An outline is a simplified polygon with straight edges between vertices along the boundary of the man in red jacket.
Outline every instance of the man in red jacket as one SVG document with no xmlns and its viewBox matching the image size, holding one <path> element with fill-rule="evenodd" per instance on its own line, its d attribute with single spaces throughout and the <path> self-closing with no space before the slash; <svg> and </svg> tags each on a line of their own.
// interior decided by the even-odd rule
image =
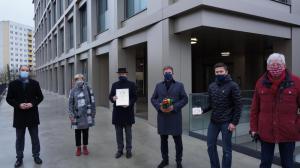
<svg viewBox="0 0 300 168">
<path fill-rule="evenodd" d="M 290 72 L 286 70 L 285 57 L 281 54 L 275 53 L 270 55 L 267 61 L 267 72 L 257 81 L 252 104 L 250 118 L 250 129 L 252 136 L 259 135 L 261 142 L 261 161 L 260 168 L 271 168 L 272 160 L 273 160 L 275 144 L 278 144 L 280 153 L 282 167 L 287 168 L 293 168 L 293 155 L 295 148 L 295 141 L 300 141 L 300 116 L 299 112 L 300 102 L 300 79 Z"/>
</svg>

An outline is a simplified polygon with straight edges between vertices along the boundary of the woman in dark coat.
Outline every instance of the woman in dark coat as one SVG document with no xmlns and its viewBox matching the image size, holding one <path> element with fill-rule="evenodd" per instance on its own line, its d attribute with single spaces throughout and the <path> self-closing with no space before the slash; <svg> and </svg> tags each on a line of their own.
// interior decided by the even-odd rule
<svg viewBox="0 0 300 168">
<path fill-rule="evenodd" d="M 188 102 L 188 98 L 185 91 L 182 83 L 178 82 L 173 79 L 173 68 L 167 65 L 163 70 L 165 80 L 157 84 L 151 99 L 151 101 L 158 113 L 157 118 L 157 123 L 158 133 L 161 137 L 161 151 L 163 160 L 158 167 L 160 168 L 164 167 L 168 165 L 168 135 L 172 135 L 174 139 L 176 146 L 176 157 L 177 167 L 181 168 L 182 154 L 183 149 L 182 144 L 182 136 L 181 138 L 182 130 L 182 115 L 181 110 Z M 172 103 L 167 109 L 162 108 L 161 104 L 165 98 L 171 99 Z"/>
</svg>

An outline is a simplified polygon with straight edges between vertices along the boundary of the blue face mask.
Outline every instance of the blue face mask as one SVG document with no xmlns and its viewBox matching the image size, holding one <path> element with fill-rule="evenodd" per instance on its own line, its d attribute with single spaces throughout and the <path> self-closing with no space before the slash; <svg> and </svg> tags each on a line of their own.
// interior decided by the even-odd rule
<svg viewBox="0 0 300 168">
<path fill-rule="evenodd" d="M 225 80 L 226 76 L 227 75 L 216 75 L 216 80 L 220 82 L 223 82 Z"/>
<path fill-rule="evenodd" d="M 29 77 L 29 72 L 25 71 L 20 71 L 20 77 L 23 79 L 25 79 Z"/>
<path fill-rule="evenodd" d="M 173 78 L 173 77 L 172 73 L 165 73 L 164 75 L 164 79 L 167 81 L 171 81 Z"/>
<path fill-rule="evenodd" d="M 122 81 L 126 81 L 127 79 L 127 77 L 125 76 L 119 76 L 119 80 Z"/>
</svg>

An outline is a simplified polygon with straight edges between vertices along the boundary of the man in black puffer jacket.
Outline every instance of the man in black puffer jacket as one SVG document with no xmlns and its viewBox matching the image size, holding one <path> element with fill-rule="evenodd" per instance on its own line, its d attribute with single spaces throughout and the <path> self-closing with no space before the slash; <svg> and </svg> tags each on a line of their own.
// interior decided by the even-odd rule
<svg viewBox="0 0 300 168">
<path fill-rule="evenodd" d="M 213 168 L 219 168 L 220 166 L 217 150 L 217 146 L 216 146 L 218 134 L 221 132 L 222 134 L 223 157 L 222 162 L 222 168 L 231 168 L 232 152 L 232 142 L 231 144 L 232 133 L 235 129 L 239 121 L 242 107 L 241 103 L 241 99 L 240 90 L 238 84 L 233 81 L 228 73 L 227 65 L 223 63 L 218 63 L 214 66 L 216 78 L 214 82 L 210 84 L 208 92 L 209 96 L 209 106 L 203 110 L 206 112 L 212 109 L 211 121 L 208 128 L 207 142 L 208 150 L 211 166 Z"/>
</svg>

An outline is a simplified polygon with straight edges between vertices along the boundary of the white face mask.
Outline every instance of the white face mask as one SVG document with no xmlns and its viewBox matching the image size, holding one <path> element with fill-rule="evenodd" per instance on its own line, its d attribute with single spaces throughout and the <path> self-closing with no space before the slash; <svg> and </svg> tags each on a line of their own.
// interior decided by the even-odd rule
<svg viewBox="0 0 300 168">
<path fill-rule="evenodd" d="M 81 87 L 84 83 L 84 81 L 82 80 L 77 80 L 75 83 L 75 85 Z"/>
</svg>

